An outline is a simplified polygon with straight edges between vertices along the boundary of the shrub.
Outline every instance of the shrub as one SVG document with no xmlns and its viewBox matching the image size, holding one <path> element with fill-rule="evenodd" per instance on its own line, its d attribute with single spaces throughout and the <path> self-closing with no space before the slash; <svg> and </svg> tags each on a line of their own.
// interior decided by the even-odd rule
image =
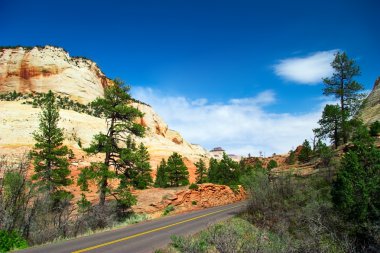
<svg viewBox="0 0 380 253">
<path fill-rule="evenodd" d="M 192 205 L 197 205 L 197 201 L 192 201 Z"/>
<path fill-rule="evenodd" d="M 171 236 L 172 243 L 171 244 L 173 247 L 181 252 L 192 253 L 199 253 L 206 252 L 209 246 L 205 239 L 206 238 L 198 237 L 198 238 L 191 236 L 186 237 L 182 236 L 178 236 L 172 235 L 174 236 Z"/>
<path fill-rule="evenodd" d="M 197 184 L 193 183 L 189 186 L 190 191 L 191 190 L 198 190 L 199 188 Z"/>
<path fill-rule="evenodd" d="M 380 122 L 378 121 L 373 122 L 370 126 L 370 135 L 374 137 L 378 136 L 380 133 Z"/>
<path fill-rule="evenodd" d="M 268 170 L 270 170 L 274 168 L 278 167 L 278 165 L 276 161 L 272 159 L 271 159 L 268 164 L 267 167 Z"/>
<path fill-rule="evenodd" d="M 26 240 L 19 235 L 20 234 L 15 231 L 10 231 L 0 230 L 0 252 L 6 252 L 17 249 L 22 249 L 27 248 L 28 245 Z"/>
<path fill-rule="evenodd" d="M 169 215 L 168 214 L 173 211 L 174 211 L 174 206 L 170 205 L 169 205 L 164 209 L 163 216 Z"/>
<path fill-rule="evenodd" d="M 286 159 L 286 163 L 290 165 L 293 165 L 296 161 L 296 156 L 295 151 L 291 150 L 289 153 L 289 155 Z"/>
<path fill-rule="evenodd" d="M 238 194 L 240 190 L 239 185 L 233 184 L 234 185 L 229 185 L 230 189 L 236 194 L 237 192 Z"/>
<path fill-rule="evenodd" d="M 192 253 L 215 252 L 225 253 L 236 252 L 284 252 L 285 250 L 284 243 L 282 243 L 278 236 L 274 236 L 263 230 L 258 229 L 245 220 L 238 218 L 233 218 L 208 227 L 207 229 L 195 235 L 187 236 L 171 236 L 172 241 L 169 247 L 155 252 L 181 252 Z"/>
</svg>

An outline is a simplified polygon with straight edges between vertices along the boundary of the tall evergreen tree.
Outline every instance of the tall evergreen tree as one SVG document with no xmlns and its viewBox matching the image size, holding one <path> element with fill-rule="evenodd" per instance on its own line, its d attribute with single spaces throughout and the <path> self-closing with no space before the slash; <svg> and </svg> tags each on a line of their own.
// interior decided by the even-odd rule
<svg viewBox="0 0 380 253">
<path fill-rule="evenodd" d="M 188 185 L 189 183 L 189 172 L 182 159 L 182 156 L 175 152 L 168 158 L 167 165 L 167 169 L 168 179 L 171 187 L 172 186 L 181 186 Z"/>
<path fill-rule="evenodd" d="M 229 185 L 238 184 L 239 176 L 240 178 L 239 172 L 239 168 L 238 163 L 234 161 L 225 153 L 224 152 L 222 160 L 219 163 L 219 173 L 218 184 Z"/>
<path fill-rule="evenodd" d="M 324 95 L 334 95 L 340 102 L 340 113 L 341 121 L 340 119 L 341 126 L 343 143 L 347 143 L 348 139 L 348 117 L 354 114 L 356 111 L 360 102 L 361 94 L 357 93 L 362 90 L 363 90 L 363 86 L 354 80 L 356 76 L 360 75 L 360 69 L 353 59 L 348 58 L 345 52 L 342 53 L 338 52 L 335 56 L 335 58 L 331 64 L 331 65 L 334 70 L 332 77 L 323 79 L 325 86 L 324 91 Z"/>
<path fill-rule="evenodd" d="M 97 98 L 91 105 L 100 115 L 106 119 L 107 123 L 107 134 L 100 133 L 94 136 L 89 148 L 85 149 L 88 153 L 93 154 L 104 153 L 105 157 L 104 161 L 99 163 L 94 163 L 89 167 L 83 170 L 77 183 L 85 190 L 88 186 L 86 181 L 91 180 L 95 180 L 99 188 L 99 205 L 104 206 L 107 194 L 112 194 L 118 202 L 123 203 L 123 206 L 128 205 L 128 200 L 132 205 L 134 201 L 127 186 L 131 179 L 127 171 L 129 164 L 123 155 L 127 152 L 123 146 L 127 142 L 130 135 L 143 136 L 145 128 L 134 122 L 134 119 L 144 116 L 139 110 L 131 106 L 132 99 L 129 93 L 130 87 L 125 85 L 122 81 L 115 79 L 112 86 L 105 88 L 104 93 L 104 98 Z M 121 182 L 118 188 L 112 189 L 109 184 L 110 178 L 119 178 Z"/>
<path fill-rule="evenodd" d="M 208 181 L 214 183 L 218 181 L 219 175 L 219 164 L 217 160 L 213 158 L 211 158 L 209 162 L 208 176 Z"/>
<path fill-rule="evenodd" d="M 197 168 L 195 173 L 196 175 L 196 182 L 199 184 L 205 183 L 207 180 L 207 169 L 205 164 L 203 160 L 202 159 L 198 159 L 200 160 L 194 164 L 196 167 Z"/>
<path fill-rule="evenodd" d="M 370 135 L 366 127 L 363 125 L 357 128 L 353 138 L 353 147 L 343 156 L 341 169 L 338 172 L 332 190 L 333 202 L 336 208 L 343 216 L 347 220 L 355 224 L 359 224 L 360 226 L 364 226 L 369 223 L 375 223 L 379 221 L 380 217 L 380 150 L 374 144 L 374 140 Z"/>
<path fill-rule="evenodd" d="M 59 117 L 59 110 L 55 103 L 55 98 L 53 92 L 49 91 L 44 97 L 42 111 L 40 115 L 40 121 L 39 128 L 33 135 L 36 142 L 33 150 L 31 153 L 33 160 L 35 174 L 31 178 L 37 181 L 39 188 L 43 191 L 47 191 L 54 201 L 59 201 L 72 195 L 62 189 L 62 187 L 70 185 L 72 182 L 69 177 L 70 173 L 68 160 L 66 156 L 69 154 L 69 149 L 63 145 L 63 130 L 58 127 Z"/>
<path fill-rule="evenodd" d="M 340 145 L 341 133 L 342 126 L 341 121 L 342 120 L 341 115 L 340 109 L 338 105 L 326 105 L 324 109 L 322 115 L 322 117 L 318 122 L 320 126 L 321 127 L 313 130 L 316 136 L 323 139 L 325 138 L 329 138 L 332 143 L 334 143 L 335 148 L 336 148 Z"/>
<path fill-rule="evenodd" d="M 166 159 L 162 159 L 159 166 L 158 166 L 157 170 L 156 177 L 154 185 L 156 187 L 164 188 L 168 186 L 168 179 L 167 170 L 168 170 L 166 161 L 164 160 Z"/>
<path fill-rule="evenodd" d="M 118 172 L 125 176 L 120 177 L 125 181 L 125 184 L 130 185 L 138 189 L 144 189 L 152 184 L 151 167 L 149 161 L 150 157 L 148 152 L 146 148 L 141 142 L 137 148 L 136 142 L 128 135 L 126 142 L 126 148 L 123 148 L 120 153 L 120 163 L 124 166 L 121 166 Z"/>
<path fill-rule="evenodd" d="M 152 185 L 153 181 L 151 174 L 152 170 L 149 162 L 150 158 L 147 148 L 141 142 L 136 151 L 136 155 L 137 159 L 136 158 L 135 164 L 134 175 L 132 175 L 132 185 L 139 189 L 144 189 L 151 185 Z"/>
<path fill-rule="evenodd" d="M 231 159 L 228 155 L 224 153 L 222 158 L 219 162 L 214 159 L 210 159 L 209 176 L 209 181 L 212 183 L 227 185 L 238 184 L 238 182 L 240 175 L 239 164 Z"/>
</svg>

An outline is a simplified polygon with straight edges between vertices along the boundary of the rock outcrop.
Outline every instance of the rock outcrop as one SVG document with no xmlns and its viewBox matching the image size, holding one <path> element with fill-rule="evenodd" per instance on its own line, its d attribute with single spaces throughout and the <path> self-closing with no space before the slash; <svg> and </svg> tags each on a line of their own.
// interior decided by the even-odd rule
<svg viewBox="0 0 380 253">
<path fill-rule="evenodd" d="M 104 87 L 112 85 L 112 81 L 104 75 L 93 61 L 82 58 L 73 58 L 63 49 L 50 46 L 43 47 L 25 48 L 21 47 L 4 49 L 0 49 L 0 93 L 15 91 L 23 93 L 39 92 L 43 93 L 51 90 L 56 93 L 67 96 L 76 101 L 85 104 L 104 94 Z M 190 181 L 194 181 L 195 166 L 192 164 L 200 158 L 208 159 L 209 153 L 200 146 L 190 144 L 177 132 L 171 129 L 149 105 L 137 102 L 132 104 L 145 114 L 139 121 L 147 130 L 144 138 L 137 139 L 138 142 L 143 142 L 150 152 L 152 169 L 155 170 L 162 158 L 167 159 L 173 152 L 177 152 L 183 156 L 184 160 L 190 171 Z M 26 150 L 20 147 L 31 148 L 34 143 L 32 132 L 38 128 L 38 117 L 40 109 L 24 104 L 20 101 L 0 101 L 0 149 L 5 149 Z M 106 130 L 106 123 L 103 119 L 70 110 L 60 110 L 60 120 L 59 125 L 65 130 L 66 144 L 75 150 L 79 150 L 78 141 L 85 147 L 89 144 L 93 135 Z"/>
<path fill-rule="evenodd" d="M 168 189 L 151 189 L 140 191 L 135 191 L 138 199 L 138 204 L 132 208 L 138 213 L 146 213 L 158 216 L 162 215 L 163 210 L 168 206 L 173 206 L 176 213 L 191 210 L 216 206 L 228 204 L 240 201 L 246 199 L 246 193 L 241 186 L 234 192 L 230 187 L 223 185 L 218 185 L 207 183 L 198 185 L 198 189 L 191 190 L 186 188 Z"/>
<path fill-rule="evenodd" d="M 36 92 L 45 93 L 50 90 L 63 95 L 68 95 L 74 99 L 82 103 L 87 103 L 102 95 L 103 97 L 103 89 L 112 82 L 107 78 L 93 61 L 84 58 L 76 57 L 71 57 L 64 49 L 50 46 L 45 47 L 34 47 L 30 49 L 21 47 L 5 49 L 0 49 L 0 92 L 7 92 L 14 91 L 23 93 L 30 92 Z"/>
<path fill-rule="evenodd" d="M 373 90 L 372 91 L 368 96 L 364 102 L 358 114 L 360 119 L 361 118 L 364 122 L 364 123 L 369 124 L 377 120 L 380 121 L 380 77 L 378 77 L 374 84 Z"/>
</svg>

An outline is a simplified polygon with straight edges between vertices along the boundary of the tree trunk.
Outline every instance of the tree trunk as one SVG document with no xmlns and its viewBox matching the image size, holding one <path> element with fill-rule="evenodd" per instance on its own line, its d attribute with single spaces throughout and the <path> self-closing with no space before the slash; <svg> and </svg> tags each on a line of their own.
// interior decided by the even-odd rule
<svg viewBox="0 0 380 253">
<path fill-rule="evenodd" d="M 105 205 L 106 192 L 108 184 L 107 179 L 108 178 L 104 176 L 102 179 L 101 183 L 100 184 L 99 202 L 100 207 Z"/>
<path fill-rule="evenodd" d="M 335 149 L 337 149 L 339 144 L 338 128 L 338 122 L 335 121 L 334 124 L 334 139 Z"/>
<path fill-rule="evenodd" d="M 341 115 L 341 128 L 343 144 L 346 144 L 347 142 L 346 124 L 345 123 L 346 119 L 345 118 L 344 98 L 344 77 L 342 72 L 341 75 L 341 79 L 340 88 L 341 92 L 340 97 Z"/>
</svg>

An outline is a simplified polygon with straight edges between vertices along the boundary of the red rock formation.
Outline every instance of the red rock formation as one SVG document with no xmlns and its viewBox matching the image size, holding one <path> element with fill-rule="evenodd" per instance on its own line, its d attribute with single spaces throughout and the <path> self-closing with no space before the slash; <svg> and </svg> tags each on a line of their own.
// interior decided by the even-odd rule
<svg viewBox="0 0 380 253">
<path fill-rule="evenodd" d="M 136 192 L 138 200 L 138 204 L 133 207 L 134 211 L 140 213 L 146 213 L 153 214 L 153 216 L 160 216 L 165 208 L 170 205 L 174 207 L 174 212 L 177 213 L 198 209 L 228 204 L 240 201 L 246 199 L 246 194 L 243 188 L 240 185 L 238 191 L 234 192 L 230 187 L 222 185 L 218 185 L 207 183 L 198 185 L 198 190 L 182 189 L 185 187 L 174 189 L 150 189 Z"/>
</svg>

